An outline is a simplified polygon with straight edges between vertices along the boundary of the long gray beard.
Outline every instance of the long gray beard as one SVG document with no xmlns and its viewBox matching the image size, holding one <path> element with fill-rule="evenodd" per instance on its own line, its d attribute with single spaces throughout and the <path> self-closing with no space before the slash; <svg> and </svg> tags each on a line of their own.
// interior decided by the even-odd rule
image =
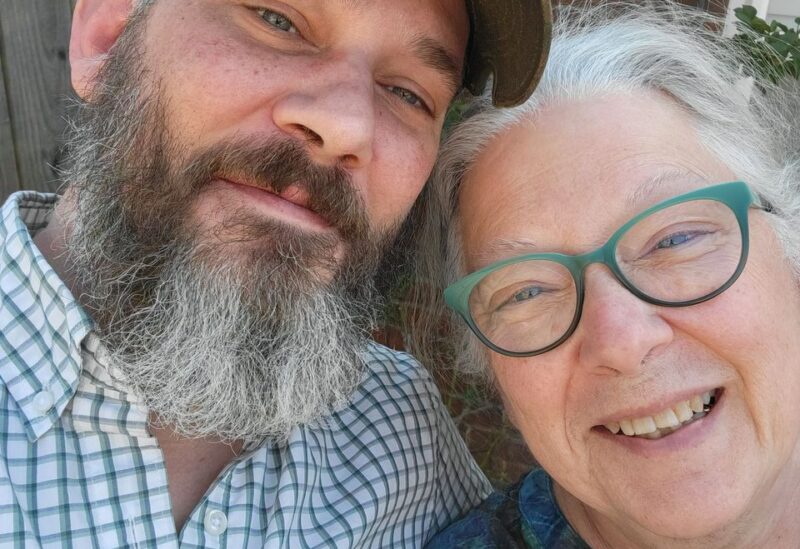
<svg viewBox="0 0 800 549">
<path fill-rule="evenodd" d="M 152 294 L 147 305 L 115 325 L 103 338 L 111 352 L 111 359 L 123 371 L 128 382 L 162 423 L 184 436 L 257 442 L 265 437 L 284 440 L 295 426 L 316 421 L 347 401 L 360 380 L 364 368 L 360 354 L 372 308 L 368 292 L 356 300 L 332 291 L 302 292 L 267 279 L 258 285 L 262 301 L 275 304 L 268 310 L 261 310 L 242 298 L 240 278 L 252 275 L 235 267 L 216 267 L 210 273 L 191 264 L 187 254 L 173 259 Z"/>
<path fill-rule="evenodd" d="M 326 252 L 334 244 L 324 237 L 232 213 L 229 218 L 251 232 L 244 241 L 213 245 L 214 237 L 186 227 L 188 206 L 202 191 L 203 177 L 183 181 L 184 168 L 172 166 L 169 159 L 186 157 L 163 126 L 164 114 L 155 82 L 148 97 L 140 84 L 148 81 L 148 73 L 137 66 L 136 33 L 139 21 L 132 21 L 103 72 L 92 101 L 79 107 L 68 148 L 66 217 L 68 258 L 82 298 L 97 322 L 99 335 L 127 382 L 162 424 L 184 437 L 205 437 L 250 443 L 266 438 L 285 439 L 294 427 L 319 420 L 347 401 L 365 370 L 361 356 L 374 323 L 378 304 L 373 275 L 392 233 L 353 236 L 344 259 L 338 262 Z"/>
<path fill-rule="evenodd" d="M 379 301 L 372 273 L 378 261 L 380 245 L 347 264 L 329 284 L 318 281 L 319 272 L 293 244 L 292 234 L 277 236 L 285 245 L 267 241 L 263 251 L 232 254 L 230 246 L 197 244 L 197 237 L 145 251 L 126 229 L 108 193 L 77 192 L 81 203 L 70 223 L 69 259 L 79 277 L 83 303 L 89 304 L 112 360 L 135 392 L 162 423 L 184 437 L 207 437 L 249 443 L 268 438 L 284 440 L 294 427 L 320 419 L 345 402 L 359 382 L 365 367 L 361 356 L 375 322 Z"/>
</svg>

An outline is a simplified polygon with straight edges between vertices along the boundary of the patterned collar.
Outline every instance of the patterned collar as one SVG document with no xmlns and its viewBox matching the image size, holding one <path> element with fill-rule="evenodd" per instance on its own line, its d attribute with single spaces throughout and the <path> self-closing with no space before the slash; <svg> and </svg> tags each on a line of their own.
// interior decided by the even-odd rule
<svg viewBox="0 0 800 549">
<path fill-rule="evenodd" d="M 53 427 L 74 396 L 81 371 L 81 344 L 94 324 L 31 240 L 37 231 L 45 227 L 58 199 L 57 195 L 23 191 L 11 196 L 0 211 L 0 267 L 0 326 L 3 330 L 0 334 L 0 377 L 20 410 L 29 441 L 34 442 Z"/>
</svg>

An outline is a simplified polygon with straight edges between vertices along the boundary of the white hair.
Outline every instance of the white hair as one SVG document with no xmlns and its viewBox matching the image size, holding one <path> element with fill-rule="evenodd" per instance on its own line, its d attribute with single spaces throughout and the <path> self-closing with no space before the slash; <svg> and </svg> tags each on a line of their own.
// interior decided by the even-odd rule
<svg viewBox="0 0 800 549">
<path fill-rule="evenodd" d="M 492 108 L 489 93 L 477 99 L 467 110 L 464 119 L 446 139 L 420 210 L 419 247 L 417 274 L 421 281 L 414 303 L 427 309 L 409 329 L 411 345 L 425 360 L 453 362 L 460 371 L 486 374 L 485 351 L 463 324 L 444 312 L 440 289 L 465 275 L 459 232 L 458 193 L 461 182 L 482 150 L 497 136 L 553 103 L 653 89 L 670 96 L 690 116 L 701 142 L 775 209 L 770 218 L 791 265 L 800 274 L 800 139 L 794 127 L 800 107 L 796 86 L 793 92 L 768 83 L 759 83 L 748 99 L 741 91 L 741 81 L 749 62 L 733 45 L 732 41 L 709 29 L 720 28 L 721 22 L 698 10 L 690 10 L 666 0 L 654 2 L 606 2 L 594 7 L 562 7 L 557 11 L 550 56 L 543 77 L 532 97 L 523 105 L 509 109 Z M 431 330 L 431 323 L 449 319 L 449 330 Z"/>
<path fill-rule="evenodd" d="M 139 15 L 144 13 L 154 4 L 156 0 L 134 0 L 133 5 L 133 16 Z"/>
</svg>

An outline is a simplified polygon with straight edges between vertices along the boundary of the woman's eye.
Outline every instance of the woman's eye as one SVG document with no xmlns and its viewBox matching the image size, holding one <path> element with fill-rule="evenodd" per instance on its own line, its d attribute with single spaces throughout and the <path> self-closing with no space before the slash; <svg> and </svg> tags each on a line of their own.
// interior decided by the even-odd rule
<svg viewBox="0 0 800 549">
<path fill-rule="evenodd" d="M 417 108 L 428 110 L 427 105 L 415 94 L 407 89 L 396 86 L 389 86 L 388 90 L 405 102 Z"/>
<path fill-rule="evenodd" d="M 677 233 L 669 236 L 659 241 L 656 245 L 656 249 L 667 249 L 675 247 L 685 243 L 693 239 L 693 238 L 698 235 L 690 233 Z"/>
<path fill-rule="evenodd" d="M 492 300 L 495 304 L 491 309 L 496 313 L 507 311 L 513 311 L 526 310 L 525 307 L 530 306 L 536 307 L 541 306 L 540 302 L 542 294 L 548 292 L 542 286 L 536 285 L 531 285 L 520 288 L 510 295 L 508 292 L 501 292 L 502 295 L 495 295 Z"/>
<path fill-rule="evenodd" d="M 511 301 L 514 302 L 521 302 L 529 300 L 537 296 L 542 293 L 542 289 L 539 287 L 527 287 L 513 295 Z"/>
<path fill-rule="evenodd" d="M 276 29 L 283 32 L 294 33 L 298 33 L 297 29 L 290 19 L 278 12 L 267 9 L 257 9 L 256 11 L 263 20 Z"/>
</svg>

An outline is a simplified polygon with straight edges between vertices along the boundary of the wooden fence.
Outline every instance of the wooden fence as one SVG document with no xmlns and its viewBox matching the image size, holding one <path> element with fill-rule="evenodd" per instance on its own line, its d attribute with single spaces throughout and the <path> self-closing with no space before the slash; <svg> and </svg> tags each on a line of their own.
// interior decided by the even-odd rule
<svg viewBox="0 0 800 549">
<path fill-rule="evenodd" d="M 65 126 L 64 117 L 71 91 L 68 67 L 68 43 L 73 0 L 0 0 L 0 202 L 4 201 L 8 194 L 20 189 L 33 189 L 53 191 L 57 188 L 55 169 L 59 163 L 60 151 L 59 142 Z"/>
</svg>

